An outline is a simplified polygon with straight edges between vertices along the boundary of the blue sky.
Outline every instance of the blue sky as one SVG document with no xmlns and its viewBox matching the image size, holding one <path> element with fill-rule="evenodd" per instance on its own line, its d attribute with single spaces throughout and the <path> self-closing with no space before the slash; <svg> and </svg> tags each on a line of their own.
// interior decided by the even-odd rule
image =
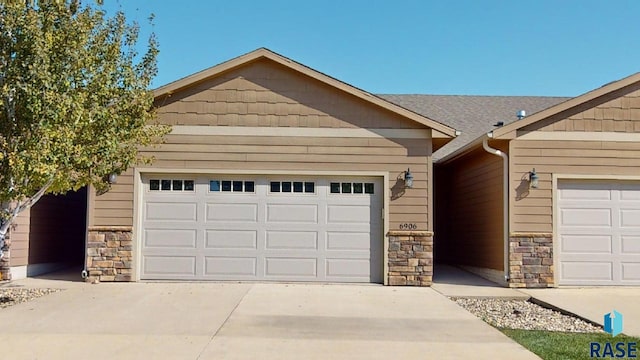
<svg viewBox="0 0 640 360">
<path fill-rule="evenodd" d="M 153 85 L 157 87 L 261 47 L 265 47 L 371 93 L 462 94 L 473 95 L 536 95 L 575 96 L 640 71 L 640 0 L 538 0 L 534 1 L 452 0 L 433 1 L 427 0 L 325 0 L 319 1 L 253 0 L 105 0 L 108 9 L 122 9 L 129 19 L 139 21 L 146 32 L 150 30 L 146 19 L 151 12 L 155 14 L 155 30 L 160 42 L 159 73 Z"/>
</svg>

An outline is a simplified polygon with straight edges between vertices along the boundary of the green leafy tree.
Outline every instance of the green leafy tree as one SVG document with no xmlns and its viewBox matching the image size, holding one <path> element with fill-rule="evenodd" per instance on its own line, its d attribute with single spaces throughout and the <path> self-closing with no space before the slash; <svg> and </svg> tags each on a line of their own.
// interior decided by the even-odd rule
<svg viewBox="0 0 640 360">
<path fill-rule="evenodd" d="M 119 12 L 110 17 L 104 10 L 101 1 L 84 5 L 78 0 L 0 0 L 0 252 L 7 249 L 6 234 L 18 214 L 31 206 L 47 193 L 60 194 L 92 184 L 100 191 L 109 186 L 105 180 L 112 173 L 119 174 L 135 163 L 150 160 L 139 157 L 138 148 L 160 142 L 168 130 L 165 126 L 154 125 L 153 96 L 149 86 L 157 71 L 156 59 L 158 51 L 157 41 L 153 34 L 149 37 L 146 52 L 140 55 L 136 50 L 139 34 L 139 25 L 127 23 L 124 13 Z"/>
</svg>

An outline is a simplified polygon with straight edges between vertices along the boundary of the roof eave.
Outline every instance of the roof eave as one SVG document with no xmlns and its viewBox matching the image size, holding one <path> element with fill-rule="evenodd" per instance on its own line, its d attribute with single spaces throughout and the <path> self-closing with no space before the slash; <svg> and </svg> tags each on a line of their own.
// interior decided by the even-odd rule
<svg viewBox="0 0 640 360">
<path fill-rule="evenodd" d="M 492 132 L 484 133 L 480 136 L 470 142 L 459 148 L 455 151 L 433 162 L 439 164 L 445 164 L 449 163 L 462 156 L 470 152 L 482 144 L 483 140 L 487 137 L 491 138 L 493 137 L 489 135 Z"/>
</svg>

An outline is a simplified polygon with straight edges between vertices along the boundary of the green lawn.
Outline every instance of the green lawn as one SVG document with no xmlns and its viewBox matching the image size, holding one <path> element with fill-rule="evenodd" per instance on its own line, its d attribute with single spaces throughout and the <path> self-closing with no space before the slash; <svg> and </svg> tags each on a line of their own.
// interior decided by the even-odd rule
<svg viewBox="0 0 640 360">
<path fill-rule="evenodd" d="M 545 360 L 593 359 L 590 356 L 590 342 L 599 342 L 602 346 L 600 355 L 604 350 L 605 343 L 612 343 L 614 354 L 621 354 L 615 350 L 615 344 L 619 342 L 630 343 L 636 343 L 636 358 L 640 359 L 640 338 L 619 335 L 613 338 L 610 334 L 602 333 L 595 334 L 583 333 L 551 332 L 547 331 L 529 330 L 499 329 L 502 332 Z M 617 358 L 609 356 L 605 358 Z M 628 355 L 624 354 L 626 360 Z"/>
</svg>

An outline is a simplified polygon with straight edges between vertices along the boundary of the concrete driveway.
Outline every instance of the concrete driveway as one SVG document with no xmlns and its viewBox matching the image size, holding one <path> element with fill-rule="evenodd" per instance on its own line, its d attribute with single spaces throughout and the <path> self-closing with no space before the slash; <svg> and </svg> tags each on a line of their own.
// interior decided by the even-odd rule
<svg viewBox="0 0 640 360">
<path fill-rule="evenodd" d="M 604 314 L 616 310 L 622 314 L 624 318 L 623 325 L 623 333 L 632 336 L 640 337 L 640 287 L 596 287 L 592 288 L 566 288 L 544 289 L 518 289 L 522 292 L 534 298 L 592 321 L 603 326 Z"/>
<path fill-rule="evenodd" d="M 519 359 L 538 359 L 534 355 L 430 288 L 388 287 L 373 285 L 254 284 L 240 283 L 131 283 L 90 285 L 76 283 L 63 291 L 31 301 L 0 310 L 0 336 L 2 358 L 13 359 L 326 359 L 345 359 L 466 358 L 489 359 L 498 356 Z"/>
</svg>

